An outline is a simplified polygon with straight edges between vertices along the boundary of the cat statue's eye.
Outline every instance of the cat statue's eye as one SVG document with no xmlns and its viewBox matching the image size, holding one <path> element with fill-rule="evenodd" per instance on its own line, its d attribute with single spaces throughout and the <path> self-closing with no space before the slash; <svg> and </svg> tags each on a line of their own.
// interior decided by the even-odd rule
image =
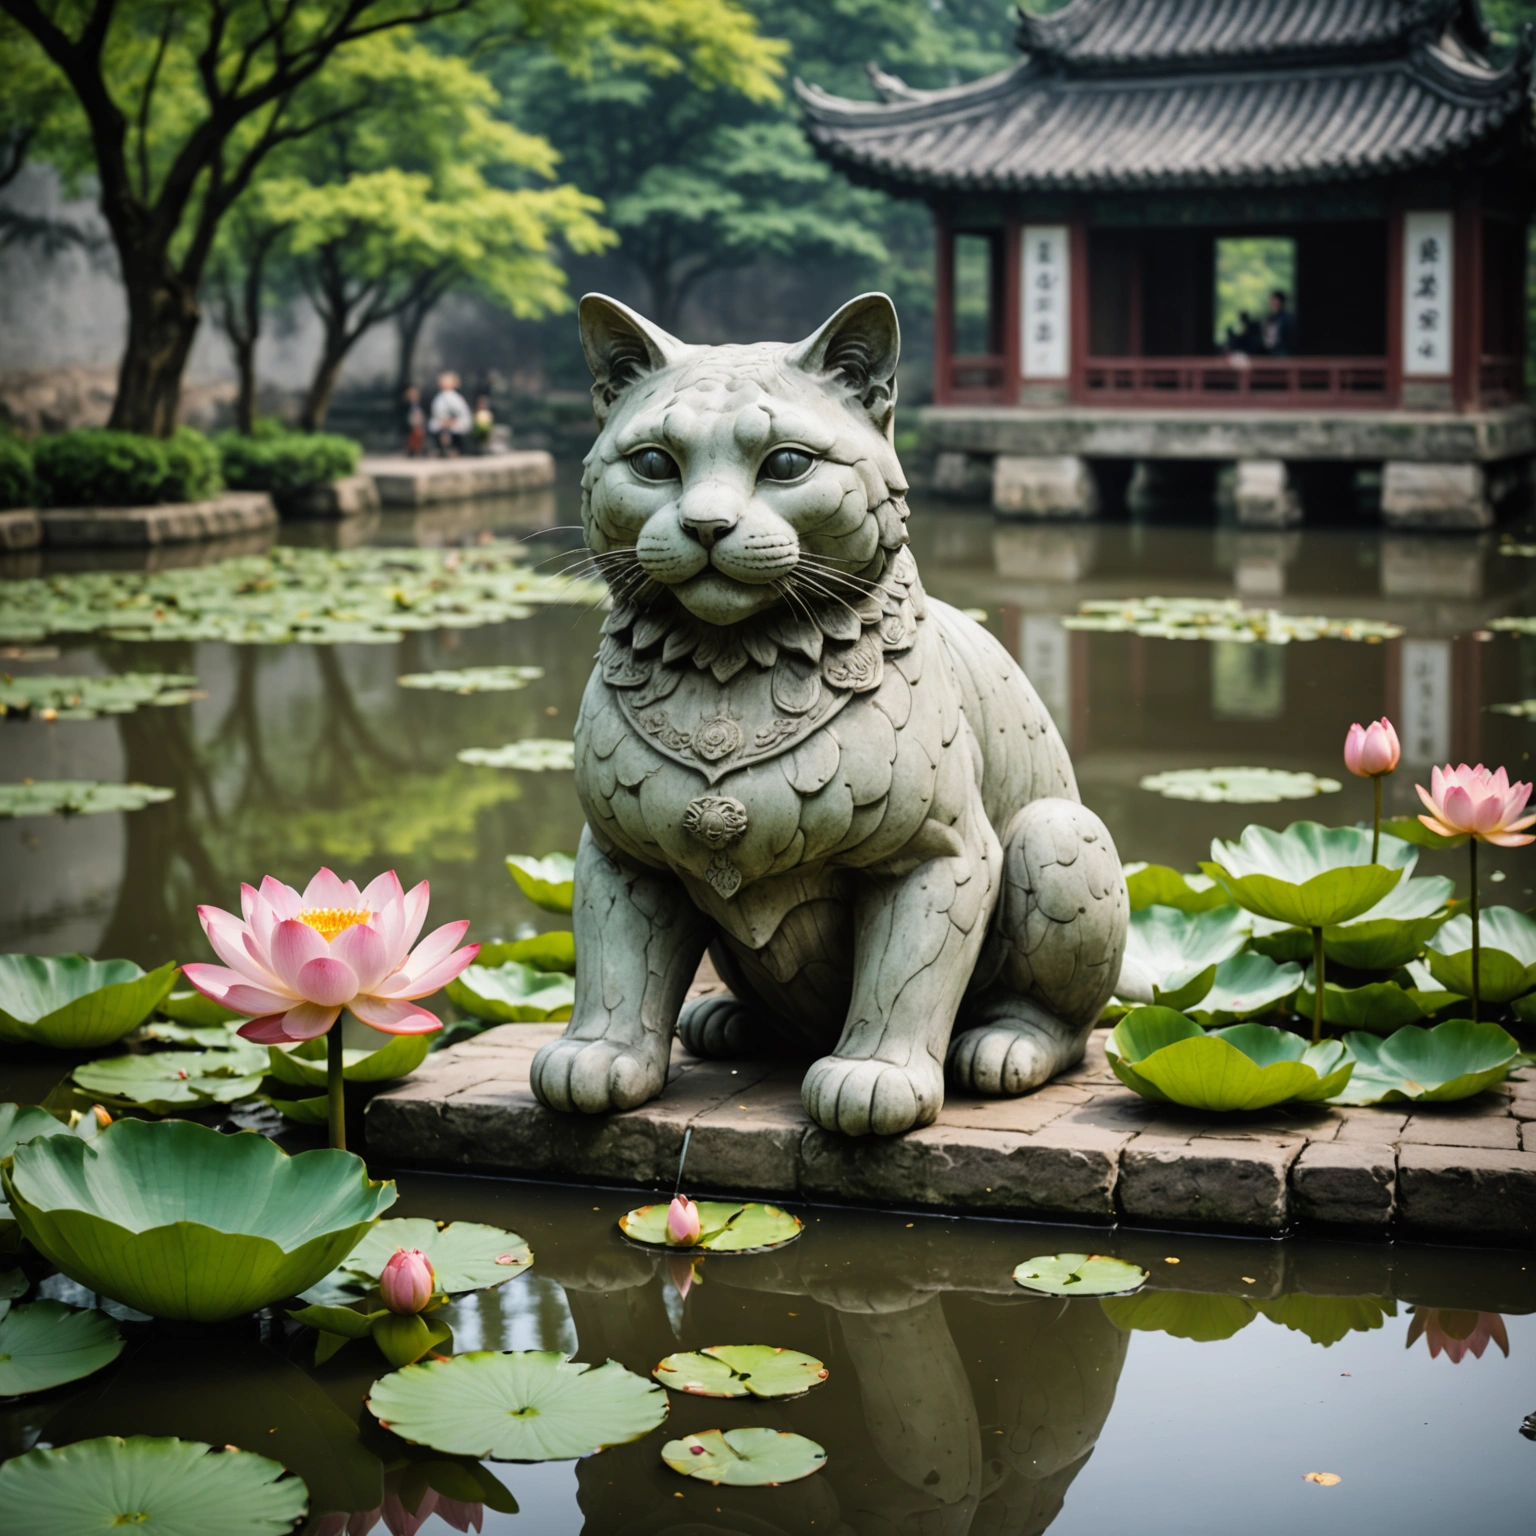
<svg viewBox="0 0 1536 1536">
<path fill-rule="evenodd" d="M 815 461 L 811 455 L 802 450 L 791 448 L 782 448 L 769 455 L 762 465 L 758 475 L 760 479 L 785 482 L 797 480 L 808 472 Z"/>
<path fill-rule="evenodd" d="M 663 482 L 680 478 L 679 468 L 672 456 L 659 448 L 650 447 L 639 450 L 628 457 L 628 464 L 640 478 L 650 481 Z"/>
</svg>

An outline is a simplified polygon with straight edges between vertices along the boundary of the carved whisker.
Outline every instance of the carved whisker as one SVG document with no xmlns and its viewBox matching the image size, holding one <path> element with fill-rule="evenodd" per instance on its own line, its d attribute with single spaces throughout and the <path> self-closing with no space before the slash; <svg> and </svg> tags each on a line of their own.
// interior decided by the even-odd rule
<svg viewBox="0 0 1536 1536">
<path fill-rule="evenodd" d="M 857 618 L 857 610 L 841 596 L 802 571 L 797 571 L 786 579 L 789 583 L 794 583 L 815 596 L 840 605 Z"/>
</svg>

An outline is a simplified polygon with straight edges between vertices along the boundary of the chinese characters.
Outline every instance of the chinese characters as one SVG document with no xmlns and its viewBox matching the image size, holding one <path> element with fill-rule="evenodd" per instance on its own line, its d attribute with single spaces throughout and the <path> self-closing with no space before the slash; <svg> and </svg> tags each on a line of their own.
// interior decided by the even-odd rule
<svg viewBox="0 0 1536 1536">
<path fill-rule="evenodd" d="M 1403 370 L 1406 376 L 1437 377 L 1452 372 L 1453 240 L 1452 215 L 1447 211 L 1416 211 L 1404 215 L 1404 281 Z"/>
<path fill-rule="evenodd" d="M 1069 290 L 1068 235 L 1066 226 L 1026 226 L 1023 231 L 1022 340 L 1023 375 L 1027 379 L 1062 379 L 1068 376 Z"/>
</svg>

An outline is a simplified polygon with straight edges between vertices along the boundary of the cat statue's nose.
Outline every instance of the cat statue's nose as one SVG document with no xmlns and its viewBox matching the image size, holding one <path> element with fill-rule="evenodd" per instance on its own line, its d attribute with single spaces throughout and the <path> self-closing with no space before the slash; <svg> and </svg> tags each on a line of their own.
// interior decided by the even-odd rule
<svg viewBox="0 0 1536 1536">
<path fill-rule="evenodd" d="M 708 550 L 738 524 L 744 510 L 744 502 L 739 492 L 727 483 L 719 480 L 707 480 L 686 490 L 679 503 L 679 522 L 687 534 Z"/>
</svg>

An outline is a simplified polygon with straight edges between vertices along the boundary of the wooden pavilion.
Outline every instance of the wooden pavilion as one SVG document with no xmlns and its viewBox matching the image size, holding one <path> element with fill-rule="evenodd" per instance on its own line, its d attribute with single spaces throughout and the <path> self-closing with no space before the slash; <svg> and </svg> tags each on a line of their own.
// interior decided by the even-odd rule
<svg viewBox="0 0 1536 1536">
<path fill-rule="evenodd" d="M 1020 12 L 1020 61 L 997 75 L 947 89 L 921 92 L 872 67 L 878 102 L 849 101 L 798 85 L 807 132 L 820 153 L 856 181 L 929 203 L 938 228 L 934 406 L 924 413 L 925 436 L 953 477 L 992 459 L 994 502 L 1011 511 L 1085 515 L 1094 508 L 1089 463 L 1098 458 L 1236 460 L 1254 521 L 1288 521 L 1297 514 L 1283 465 L 1321 458 L 1384 466 L 1384 513 L 1400 522 L 1466 526 L 1488 521 L 1490 496 L 1536 450 L 1536 419 L 1524 404 L 1526 236 L 1533 187 L 1530 38 L 1510 58 L 1497 57 L 1475 0 L 1073 0 L 1048 16 Z M 1214 321 L 1221 242 L 1258 236 L 1287 241 L 1294 277 L 1284 324 L 1244 351 L 1224 346 Z M 957 306 L 957 266 L 970 284 Z"/>
</svg>

